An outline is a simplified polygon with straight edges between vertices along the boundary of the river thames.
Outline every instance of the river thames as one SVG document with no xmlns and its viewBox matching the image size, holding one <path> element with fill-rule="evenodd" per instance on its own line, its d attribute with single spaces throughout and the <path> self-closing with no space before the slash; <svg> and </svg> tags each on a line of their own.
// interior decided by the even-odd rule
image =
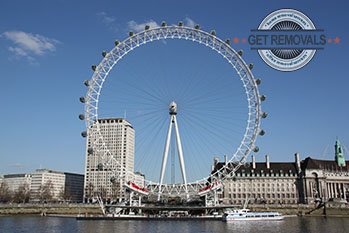
<svg viewBox="0 0 349 233">
<path fill-rule="evenodd" d="M 12 233 L 13 232 L 37 233 L 75 232 L 88 233 L 103 232 L 125 232 L 129 233 L 144 232 L 178 232 L 182 233 L 191 232 L 268 232 L 295 233 L 317 232 L 331 233 L 348 232 L 349 226 L 349 218 L 329 217 L 290 217 L 286 218 L 282 221 L 269 221 L 241 222 L 227 223 L 219 221 L 206 220 L 188 221 L 135 221 L 108 221 L 103 220 L 99 221 L 78 221 L 74 218 L 52 217 L 26 216 L 13 216 L 9 217 L 0 217 L 0 232 Z"/>
</svg>

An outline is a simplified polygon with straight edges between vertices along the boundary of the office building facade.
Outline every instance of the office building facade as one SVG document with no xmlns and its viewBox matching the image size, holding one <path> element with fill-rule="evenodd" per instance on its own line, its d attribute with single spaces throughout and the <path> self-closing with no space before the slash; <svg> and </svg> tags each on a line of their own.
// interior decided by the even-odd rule
<svg viewBox="0 0 349 233">
<path fill-rule="evenodd" d="M 6 182 L 7 186 L 8 184 L 9 191 L 13 193 L 19 190 L 20 187 L 25 186 L 26 186 L 26 188 L 30 189 L 31 181 L 31 174 L 7 174 L 2 176 L 2 182 Z"/>
<path fill-rule="evenodd" d="M 45 190 L 45 186 L 50 194 L 50 200 L 44 200 L 47 201 L 63 201 L 78 202 L 82 202 L 83 198 L 83 189 L 84 175 L 80 174 L 62 172 L 45 169 L 37 169 L 32 175 L 31 183 L 30 188 L 30 194 L 31 202 L 43 202 L 43 193 Z"/>
</svg>

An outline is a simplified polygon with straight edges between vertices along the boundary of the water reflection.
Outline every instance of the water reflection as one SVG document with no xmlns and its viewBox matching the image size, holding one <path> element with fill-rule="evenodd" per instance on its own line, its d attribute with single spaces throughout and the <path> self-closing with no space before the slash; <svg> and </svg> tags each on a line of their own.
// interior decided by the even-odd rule
<svg viewBox="0 0 349 233">
<path fill-rule="evenodd" d="M 235 222 L 227 223 L 227 231 L 230 232 L 243 232 L 241 233 L 248 232 L 285 232 L 282 227 L 283 227 L 284 222 L 282 221 L 242 221 L 240 222 Z"/>
<path fill-rule="evenodd" d="M 125 232 L 129 233 L 148 232 L 178 232 L 182 233 L 195 232 L 248 232 L 255 233 L 268 232 L 297 233 L 320 232 L 333 233 L 346 232 L 349 227 L 349 218 L 334 218 L 312 217 L 297 217 L 287 218 L 282 221 L 257 221 L 235 222 L 227 223 L 219 221 L 149 221 L 110 221 L 106 220 L 102 221 L 77 221 L 73 218 L 44 217 L 30 216 L 15 216 L 13 217 L 0 217 L 0 232 L 39 232 L 75 232 L 84 233 L 107 232 Z"/>
<path fill-rule="evenodd" d="M 43 233 L 50 232 L 54 233 L 63 232 L 74 232 L 74 225 L 76 225 L 76 220 L 72 218 L 57 218 L 33 216 L 15 216 L 13 217 L 0 217 L 0 232 L 32 232 Z"/>
<path fill-rule="evenodd" d="M 129 233 L 148 232 L 179 232 L 184 233 L 193 232 L 192 224 L 188 221 L 181 222 L 179 221 L 78 221 L 78 232 L 90 233 L 95 232 L 125 232 Z"/>
</svg>

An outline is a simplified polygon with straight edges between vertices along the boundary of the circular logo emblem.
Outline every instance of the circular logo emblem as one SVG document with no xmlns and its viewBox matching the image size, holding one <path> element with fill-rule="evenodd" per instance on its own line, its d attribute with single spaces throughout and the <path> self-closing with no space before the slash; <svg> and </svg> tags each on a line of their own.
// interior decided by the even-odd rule
<svg viewBox="0 0 349 233">
<path fill-rule="evenodd" d="M 272 48 L 270 49 L 259 49 L 258 52 L 262 59 L 270 66 L 275 69 L 282 71 L 293 71 L 301 68 L 307 64 L 312 58 L 317 50 L 297 48 Z M 304 14 L 296 10 L 292 9 L 280 9 L 269 14 L 261 23 L 258 28 L 258 30 L 263 31 L 263 30 L 275 32 L 275 33 L 286 32 L 310 30 L 316 30 L 314 25 L 310 19 Z"/>
</svg>

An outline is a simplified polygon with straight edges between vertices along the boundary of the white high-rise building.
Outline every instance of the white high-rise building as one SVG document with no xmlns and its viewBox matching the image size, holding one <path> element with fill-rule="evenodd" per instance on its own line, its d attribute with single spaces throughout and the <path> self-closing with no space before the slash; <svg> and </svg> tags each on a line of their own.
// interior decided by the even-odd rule
<svg viewBox="0 0 349 233">
<path fill-rule="evenodd" d="M 112 183 L 111 178 L 113 173 L 113 169 L 122 169 L 114 164 L 108 168 L 99 157 L 105 151 L 101 148 L 98 152 L 92 149 L 94 148 L 93 143 L 96 143 L 96 135 L 88 135 L 87 139 L 86 152 L 84 195 L 84 201 L 88 202 L 97 195 L 100 195 L 104 200 L 113 201 L 124 197 L 124 193 L 122 185 L 122 181 L 117 180 L 117 182 Z M 109 118 L 105 119 L 98 119 L 101 134 L 102 134 L 104 142 L 110 153 L 118 162 L 118 163 L 124 167 L 128 175 L 133 175 L 134 169 L 135 132 L 131 124 L 127 120 L 120 118 Z M 103 163 L 103 167 L 98 165 Z M 134 179 L 134 177 L 129 177 L 129 179 Z M 125 170 L 121 172 L 125 174 Z M 97 127 L 95 125 L 91 127 Z"/>
</svg>

